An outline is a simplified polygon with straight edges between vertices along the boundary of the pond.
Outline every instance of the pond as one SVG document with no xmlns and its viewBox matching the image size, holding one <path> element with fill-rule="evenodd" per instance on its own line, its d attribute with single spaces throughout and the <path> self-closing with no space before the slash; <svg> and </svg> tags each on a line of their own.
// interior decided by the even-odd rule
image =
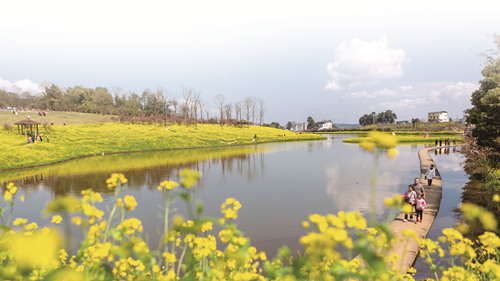
<svg viewBox="0 0 500 281">
<path fill-rule="evenodd" d="M 370 177 L 376 164 L 374 154 L 360 149 L 358 145 L 342 143 L 342 139 L 354 136 L 348 135 L 328 135 L 325 141 L 274 143 L 227 148 L 187 150 L 96 156 L 44 167 L 0 173 L 0 182 L 5 186 L 8 181 L 14 181 L 26 198 L 24 203 L 16 202 L 14 217 L 26 218 L 41 225 L 47 225 L 51 220 L 40 215 L 46 202 L 54 197 L 69 194 L 79 196 L 82 190 L 90 188 L 103 193 L 104 202 L 100 209 L 109 210 L 111 194 L 107 191 L 105 181 L 112 172 L 123 173 L 129 180 L 124 193 L 136 197 L 139 206 L 128 215 L 142 219 L 144 226 L 144 231 L 151 245 L 158 245 L 159 235 L 163 220 L 159 218 L 161 198 L 156 188 L 163 180 L 178 180 L 178 171 L 187 168 L 199 170 L 202 174 L 200 181 L 193 189 L 193 198 L 203 200 L 205 216 L 221 217 L 220 206 L 227 197 L 237 198 L 242 204 L 236 223 L 259 251 L 265 251 L 271 258 L 281 246 L 286 245 L 294 252 L 301 247 L 297 239 L 306 233 L 300 224 L 312 213 L 326 214 L 341 211 L 359 211 L 368 219 Z M 376 201 L 376 218 L 380 221 L 388 219 L 389 211 L 383 204 L 383 198 L 403 193 L 418 175 L 419 163 L 417 153 L 424 145 L 398 145 L 399 155 L 391 160 L 384 155 L 379 156 Z M 183 202 L 179 198 L 172 207 L 186 216 Z M 445 186 L 450 179 L 443 173 Z M 439 158 L 453 158 L 444 154 Z"/>
</svg>

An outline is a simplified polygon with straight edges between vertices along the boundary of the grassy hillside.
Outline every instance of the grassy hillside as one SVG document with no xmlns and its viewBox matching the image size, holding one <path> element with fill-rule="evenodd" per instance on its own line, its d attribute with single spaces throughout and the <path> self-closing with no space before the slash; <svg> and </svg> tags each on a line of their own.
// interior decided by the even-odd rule
<svg viewBox="0 0 500 281">
<path fill-rule="evenodd" d="M 13 114 L 9 111 L 0 111 L 0 125 L 8 124 L 13 125 L 14 123 L 24 119 L 27 119 L 29 114 L 31 120 L 37 121 L 42 124 L 46 123 L 49 124 L 54 123 L 54 125 L 61 125 L 64 123 L 69 124 L 99 123 L 112 122 L 111 115 L 103 115 L 87 113 L 69 112 L 60 112 L 54 111 L 50 112 L 46 112 L 46 116 L 39 116 L 34 112 L 25 112 L 19 111 L 17 116 Z"/>
<path fill-rule="evenodd" d="M 282 141 L 315 140 L 325 139 L 321 136 L 312 134 L 297 134 L 278 129 L 266 127 L 251 126 L 240 128 L 232 126 L 223 126 L 206 124 L 198 126 L 196 130 L 194 126 L 174 125 L 167 126 L 157 125 L 149 125 L 114 123 L 90 123 L 92 124 L 56 125 L 46 128 L 40 126 L 40 132 L 43 136 L 43 141 L 38 141 L 33 144 L 28 144 L 25 136 L 17 133 L 17 128 L 11 131 L 0 128 L 0 170 L 22 167 L 26 167 L 57 162 L 77 157 L 121 152 L 195 148 L 206 147 L 214 147 Z M 49 136 L 50 144 L 45 140 Z"/>
</svg>

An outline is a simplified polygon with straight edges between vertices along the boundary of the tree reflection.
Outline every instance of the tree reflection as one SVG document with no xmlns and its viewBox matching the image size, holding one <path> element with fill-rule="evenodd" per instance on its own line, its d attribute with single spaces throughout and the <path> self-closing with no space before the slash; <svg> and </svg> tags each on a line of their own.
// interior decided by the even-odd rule
<svg viewBox="0 0 500 281">
<path fill-rule="evenodd" d="M 0 174 L 3 181 L 2 186 L 6 186 L 8 178 L 15 178 L 15 182 L 18 187 L 27 193 L 37 192 L 41 188 L 45 188 L 55 197 L 66 195 L 80 195 L 82 191 L 89 188 L 105 196 L 111 194 L 105 183 L 111 172 L 124 173 L 128 180 L 128 188 L 137 191 L 144 189 L 153 190 L 164 180 L 178 180 L 178 171 L 186 168 L 196 170 L 207 174 L 211 168 L 221 168 L 223 178 L 236 173 L 246 176 L 250 182 L 264 173 L 264 153 L 271 148 L 264 146 L 225 148 L 167 151 L 125 154 L 85 158 L 54 165 L 19 171 L 11 171 Z M 193 190 L 194 194 L 205 185 L 203 176 Z"/>
</svg>

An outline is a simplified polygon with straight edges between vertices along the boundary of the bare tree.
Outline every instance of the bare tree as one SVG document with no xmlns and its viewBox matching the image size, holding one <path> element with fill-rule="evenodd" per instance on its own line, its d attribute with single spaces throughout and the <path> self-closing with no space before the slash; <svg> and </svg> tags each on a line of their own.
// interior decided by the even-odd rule
<svg viewBox="0 0 500 281">
<path fill-rule="evenodd" d="M 190 113 L 191 105 L 190 106 L 191 102 L 192 96 L 193 93 L 191 89 L 187 89 L 183 88 L 183 103 L 181 107 L 182 116 L 183 116 L 185 125 L 188 125 L 188 121 Z"/>
<path fill-rule="evenodd" d="M 252 119 L 252 123 L 255 123 L 255 116 L 257 104 L 257 99 L 258 98 L 254 97 L 249 98 L 251 99 L 251 103 L 250 106 L 251 104 Z"/>
<path fill-rule="evenodd" d="M 173 96 L 169 103 L 173 108 L 173 114 L 176 118 L 177 116 L 177 108 L 179 103 L 178 102 L 175 97 L 176 96 Z"/>
<path fill-rule="evenodd" d="M 232 119 L 232 105 L 231 103 L 224 105 L 225 116 L 226 114 L 226 120 L 228 120 Z"/>
<path fill-rule="evenodd" d="M 198 112 L 199 104 L 201 101 L 201 95 L 199 91 L 193 90 L 192 99 L 192 112 L 194 113 L 194 117 L 195 127 L 197 129 L 198 116 Z M 201 110 L 200 111 L 201 113 Z"/>
<path fill-rule="evenodd" d="M 264 115 L 267 109 L 265 106 L 265 101 L 262 99 L 258 99 L 259 107 L 259 125 L 261 125 L 262 126 L 264 118 Z"/>
<path fill-rule="evenodd" d="M 242 103 L 241 101 L 234 104 L 235 116 L 236 114 L 235 119 L 236 119 L 240 121 L 242 120 Z"/>
<path fill-rule="evenodd" d="M 251 97 L 247 97 L 244 101 L 244 107 L 245 111 L 246 121 L 249 121 L 251 116 L 252 99 Z"/>
<path fill-rule="evenodd" d="M 220 120 L 219 122 L 222 128 L 223 128 L 224 122 L 224 96 L 222 95 L 217 95 L 215 98 L 215 102 L 218 109 L 220 113 Z"/>
</svg>

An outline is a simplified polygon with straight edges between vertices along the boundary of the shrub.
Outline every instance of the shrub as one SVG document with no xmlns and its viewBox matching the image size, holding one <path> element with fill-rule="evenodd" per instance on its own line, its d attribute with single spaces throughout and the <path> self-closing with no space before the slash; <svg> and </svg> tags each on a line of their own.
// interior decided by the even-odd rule
<svg viewBox="0 0 500 281">
<path fill-rule="evenodd" d="M 4 123 L 6 124 L 3 124 L 4 129 L 9 132 L 11 132 L 13 130 L 13 126 L 10 124 Z"/>
</svg>

